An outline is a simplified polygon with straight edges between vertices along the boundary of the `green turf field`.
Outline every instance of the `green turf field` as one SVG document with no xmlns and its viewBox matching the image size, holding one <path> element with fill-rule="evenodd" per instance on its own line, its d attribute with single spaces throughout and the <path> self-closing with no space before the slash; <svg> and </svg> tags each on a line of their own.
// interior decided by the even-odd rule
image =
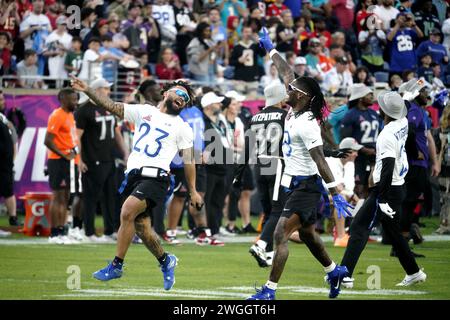
<svg viewBox="0 0 450 320">
<path fill-rule="evenodd" d="M 222 247 L 200 247 L 193 244 L 165 247 L 179 258 L 179 265 L 176 270 L 176 283 L 172 291 L 163 291 L 162 286 L 162 275 L 157 265 L 157 261 L 147 252 L 143 245 L 132 245 L 127 256 L 124 274 L 122 278 L 104 284 L 92 278 L 91 273 L 106 265 L 106 261 L 114 256 L 114 245 L 98 245 L 88 244 L 65 246 L 50 245 L 45 243 L 31 244 L 32 238 L 14 235 L 10 240 L 0 239 L 0 299 L 213 299 L 243 299 L 253 293 L 255 284 L 259 287 L 267 280 L 268 270 L 259 268 L 254 260 L 248 253 L 249 243 L 229 243 Z M 344 290 L 338 299 L 450 299 L 450 241 L 426 241 L 423 245 L 414 246 L 415 251 L 422 253 L 427 257 L 418 260 L 420 266 L 424 269 L 428 276 L 427 282 L 409 288 L 401 288 L 394 285 L 403 279 L 404 274 L 396 258 L 389 257 L 390 247 L 375 243 L 369 244 L 362 256 L 355 272 L 355 287 L 351 290 Z M 327 299 L 328 290 L 323 281 L 323 272 L 320 265 L 314 259 L 304 245 L 290 243 L 290 256 L 277 292 L 277 299 Z M 369 266 L 380 270 L 380 287 L 376 288 L 374 281 L 369 281 L 375 288 L 368 289 L 367 282 L 372 275 L 366 272 Z M 333 258 L 338 262 L 341 258 L 345 249 L 334 247 L 327 241 L 326 246 Z M 80 289 L 72 289 L 77 284 L 76 275 L 67 273 L 68 269 L 74 270 L 80 269 Z M 436 221 L 425 219 L 427 230 L 433 228 Z"/>
</svg>

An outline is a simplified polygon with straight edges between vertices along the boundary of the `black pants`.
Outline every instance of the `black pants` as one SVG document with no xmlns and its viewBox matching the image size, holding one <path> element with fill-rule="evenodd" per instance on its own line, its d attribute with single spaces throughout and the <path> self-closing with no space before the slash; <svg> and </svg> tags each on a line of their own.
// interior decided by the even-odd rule
<svg viewBox="0 0 450 320">
<path fill-rule="evenodd" d="M 400 232 L 399 219 L 402 209 L 402 203 L 405 197 L 405 193 L 404 186 L 391 186 L 389 194 L 388 202 L 390 206 L 396 213 L 393 219 L 386 215 L 379 209 L 377 200 L 378 196 L 378 191 L 377 187 L 371 188 L 368 197 L 354 218 L 350 227 L 350 238 L 343 258 L 341 264 L 346 266 L 352 275 L 359 258 L 366 245 L 371 227 L 377 219 L 380 221 L 384 230 L 389 236 L 392 241 L 392 245 L 398 256 L 401 265 L 408 275 L 418 272 L 419 268 L 406 241 Z"/>
<path fill-rule="evenodd" d="M 226 195 L 226 189 L 225 174 L 221 175 L 211 171 L 207 171 L 207 187 L 205 197 L 205 206 L 207 214 L 207 218 L 208 226 L 211 230 L 212 234 L 215 234 L 219 232 L 219 228 L 222 220 L 223 214 L 222 209 L 223 211 L 224 202 Z"/>
<path fill-rule="evenodd" d="M 255 170 L 257 177 L 257 187 L 264 214 L 263 227 L 260 239 L 267 243 L 266 251 L 273 251 L 273 241 L 274 231 L 279 219 L 285 203 L 287 195 L 285 193 L 282 186 L 279 189 L 278 201 L 273 201 L 273 197 L 276 175 L 262 175 L 259 166 L 255 166 Z"/>
<path fill-rule="evenodd" d="M 86 237 L 95 234 L 95 215 L 98 201 L 100 201 L 100 205 L 104 223 L 104 235 L 110 235 L 115 231 L 114 228 L 115 203 L 117 186 L 116 187 L 115 170 L 114 162 L 101 162 L 97 164 L 93 163 L 87 164 L 88 170 L 82 175 L 83 193 L 83 201 L 84 209 L 83 220 Z"/>
<path fill-rule="evenodd" d="M 414 211 L 419 201 L 418 199 L 422 193 L 424 197 L 424 204 L 427 211 L 431 213 L 432 201 L 432 190 L 430 180 L 430 175 L 428 169 L 424 167 L 418 166 L 411 166 L 405 178 L 405 183 L 407 196 L 404 202 L 404 210 L 400 220 L 401 230 L 404 232 L 409 232 L 415 217 Z"/>
</svg>

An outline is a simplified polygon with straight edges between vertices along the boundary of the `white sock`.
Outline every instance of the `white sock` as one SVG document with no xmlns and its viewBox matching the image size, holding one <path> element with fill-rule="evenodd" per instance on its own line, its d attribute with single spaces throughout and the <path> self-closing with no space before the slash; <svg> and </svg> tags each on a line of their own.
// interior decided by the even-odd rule
<svg viewBox="0 0 450 320">
<path fill-rule="evenodd" d="M 258 240 L 256 243 L 256 245 L 264 250 L 266 249 L 267 244 L 266 242 L 262 240 Z"/>
<path fill-rule="evenodd" d="M 270 251 L 272 252 L 266 252 L 266 258 L 270 258 L 273 259 L 274 255 L 274 251 Z"/>
<path fill-rule="evenodd" d="M 277 289 L 277 283 L 269 281 L 267 281 L 265 285 L 266 287 L 270 289 L 275 290 Z"/>
<path fill-rule="evenodd" d="M 171 236 L 175 237 L 176 235 L 176 230 L 172 230 L 168 229 L 166 232 L 167 236 L 171 237 L 169 236 Z"/>
<path fill-rule="evenodd" d="M 327 273 L 332 272 L 336 267 L 336 266 L 335 262 L 332 262 L 330 266 L 326 267 L 324 267 L 324 271 Z"/>
<path fill-rule="evenodd" d="M 205 228 L 204 231 L 207 237 L 211 237 L 211 230 L 209 228 Z"/>
</svg>

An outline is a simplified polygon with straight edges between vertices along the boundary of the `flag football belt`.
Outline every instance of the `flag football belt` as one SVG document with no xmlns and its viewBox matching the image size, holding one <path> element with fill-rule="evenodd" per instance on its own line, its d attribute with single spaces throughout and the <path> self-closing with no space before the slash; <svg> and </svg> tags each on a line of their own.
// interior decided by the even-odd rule
<svg viewBox="0 0 450 320">
<path fill-rule="evenodd" d="M 128 178 L 130 175 L 133 176 L 135 175 L 147 178 L 154 178 L 169 177 L 169 173 L 167 171 L 160 168 L 154 167 L 142 167 L 139 169 L 133 169 L 126 174 L 124 179 L 118 191 L 121 195 L 124 190 L 128 182 Z"/>
</svg>

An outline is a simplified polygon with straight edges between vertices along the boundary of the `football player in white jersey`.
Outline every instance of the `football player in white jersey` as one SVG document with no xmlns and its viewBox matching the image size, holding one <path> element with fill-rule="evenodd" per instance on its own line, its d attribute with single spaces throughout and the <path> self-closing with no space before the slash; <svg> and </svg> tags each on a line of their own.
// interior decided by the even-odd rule
<svg viewBox="0 0 450 320">
<path fill-rule="evenodd" d="M 318 208 L 322 198 L 328 202 L 328 193 L 323 185 L 322 178 L 323 178 L 331 195 L 339 217 L 350 215 L 349 210 L 350 206 L 337 191 L 337 185 L 324 157 L 320 127 L 318 122 L 323 122 L 324 97 L 317 82 L 313 79 L 308 77 L 299 77 L 295 79 L 294 73 L 272 44 L 266 28 L 264 27 L 259 41 L 269 54 L 285 83 L 289 97 L 286 103 L 292 107 L 286 118 L 284 130 L 283 152 L 285 163 L 285 168 L 281 181 L 281 185 L 289 189 L 289 195 L 280 218 L 275 229 L 274 237 L 275 243 L 275 254 L 269 280 L 257 293 L 248 299 L 253 300 L 275 300 L 275 292 L 289 254 L 288 245 L 288 239 L 293 232 L 298 230 L 300 238 L 307 246 L 316 259 L 321 263 L 330 281 L 330 289 L 329 298 L 335 298 L 339 293 L 339 284 L 347 274 L 346 266 L 337 266 L 330 258 L 319 236 L 315 231 Z"/>
<path fill-rule="evenodd" d="M 397 286 L 406 286 L 426 280 L 426 274 L 420 270 L 408 245 L 401 233 L 398 220 L 401 215 L 402 203 L 406 194 L 404 183 L 404 179 L 408 171 L 408 161 L 405 146 L 408 134 L 407 108 L 401 96 L 397 92 L 385 91 L 380 93 L 377 99 L 381 109 L 380 113 L 384 119 L 384 128 L 379 135 L 376 144 L 376 162 L 373 177 L 374 186 L 370 190 L 369 195 L 350 226 L 350 238 L 342 262 L 349 269 L 349 277 L 343 279 L 342 285 L 349 288 L 353 287 L 353 280 L 351 276 L 368 239 L 370 231 L 376 220 L 380 221 L 384 230 L 392 241 L 392 245 L 398 256 L 400 263 L 407 274 L 402 282 Z"/>
<path fill-rule="evenodd" d="M 174 255 L 166 253 L 160 244 L 157 236 L 152 229 L 149 216 L 145 213 L 147 207 L 153 208 L 159 202 L 164 201 L 169 187 L 169 165 L 177 152 L 182 151 L 185 167 L 185 173 L 189 191 L 191 205 L 199 209 L 204 205 L 202 199 L 195 189 L 195 165 L 193 157 L 193 134 L 190 126 L 178 116 L 182 109 L 191 104 L 194 97 L 192 90 L 186 82 L 177 81 L 166 84 L 163 90 L 163 100 L 156 106 L 146 104 L 142 105 L 134 105 L 111 101 L 109 98 L 97 96 L 93 90 L 84 82 L 72 76 L 71 86 L 76 90 L 85 93 L 92 101 L 119 117 L 135 124 L 136 130 L 133 140 L 133 148 L 127 162 L 126 177 L 119 191 L 125 199 L 121 211 L 121 224 L 118 233 L 116 255 L 113 261 L 106 267 L 92 274 L 96 279 L 106 281 L 121 277 L 124 258 L 135 233 L 140 237 L 147 248 L 159 261 L 164 280 L 164 289 L 170 290 L 175 282 L 174 270 L 178 260 Z"/>
</svg>

